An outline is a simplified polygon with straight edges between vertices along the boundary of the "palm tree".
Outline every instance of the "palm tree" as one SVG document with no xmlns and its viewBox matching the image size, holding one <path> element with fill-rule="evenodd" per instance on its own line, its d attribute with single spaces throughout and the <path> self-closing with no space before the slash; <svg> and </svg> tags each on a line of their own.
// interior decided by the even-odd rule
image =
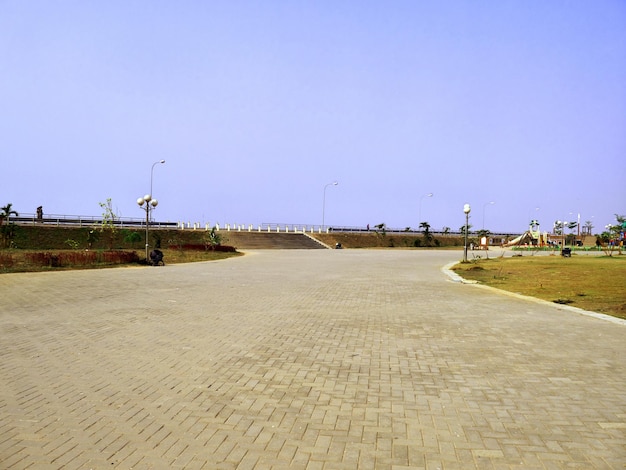
<svg viewBox="0 0 626 470">
<path fill-rule="evenodd" d="M 431 245 L 430 244 L 432 240 L 432 236 L 430 232 L 430 225 L 429 223 L 425 221 L 426 222 L 421 222 L 419 227 L 421 228 L 423 233 L 423 237 L 427 245 Z"/>
<path fill-rule="evenodd" d="M 5 206 L 0 208 L 0 227 L 3 223 L 5 218 L 9 220 L 11 215 L 19 216 L 19 215 L 16 211 L 12 209 L 12 203 L 9 203 Z"/>
<path fill-rule="evenodd" d="M 465 235 L 466 230 L 469 235 L 470 231 L 470 230 L 472 226 L 470 223 L 468 226 L 464 225 L 459 228 L 459 232 L 460 231 L 462 235 Z"/>
<path fill-rule="evenodd" d="M 555 235 L 564 235 L 565 223 L 559 220 L 558 220 L 554 222 L 553 227 L 553 231 Z"/>
</svg>

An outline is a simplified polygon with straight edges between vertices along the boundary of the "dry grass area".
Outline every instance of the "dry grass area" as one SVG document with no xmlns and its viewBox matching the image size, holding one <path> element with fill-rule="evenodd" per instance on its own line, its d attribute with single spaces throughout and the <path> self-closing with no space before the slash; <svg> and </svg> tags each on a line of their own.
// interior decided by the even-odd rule
<svg viewBox="0 0 626 470">
<path fill-rule="evenodd" d="M 240 252 L 227 252 L 211 251 L 187 250 L 163 249 L 165 264 L 173 264 L 194 262 L 207 261 L 215 261 L 240 256 L 244 254 Z M 146 256 L 142 252 L 142 256 Z"/>
<path fill-rule="evenodd" d="M 508 291 L 530 296 L 557 303 L 567 304 L 583 309 L 607 314 L 626 319 L 626 256 L 574 256 L 570 258 L 563 258 L 559 256 L 542 256 L 483 259 L 457 265 L 452 269 L 465 279 L 478 281 L 483 284 Z"/>
</svg>

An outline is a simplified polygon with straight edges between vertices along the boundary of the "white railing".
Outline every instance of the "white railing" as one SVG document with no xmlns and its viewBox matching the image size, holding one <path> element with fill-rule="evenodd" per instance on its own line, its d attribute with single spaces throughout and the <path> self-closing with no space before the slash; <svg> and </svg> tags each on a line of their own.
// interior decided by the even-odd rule
<svg viewBox="0 0 626 470">
<path fill-rule="evenodd" d="M 230 223 L 225 224 L 204 222 L 166 222 L 150 220 L 150 228 L 160 229 L 201 230 L 209 231 L 214 228 L 219 231 L 257 232 L 276 233 L 327 233 L 336 232 L 369 233 L 377 233 L 417 235 L 423 234 L 423 230 L 418 229 L 385 227 L 384 230 L 374 227 L 351 226 L 306 224 L 272 223 L 263 223 L 259 225 Z M 102 224 L 102 218 L 95 216 L 61 215 L 47 214 L 39 219 L 34 213 L 17 216 L 11 216 L 8 221 L 18 224 L 26 225 L 33 224 L 41 224 L 49 226 L 74 226 L 87 227 Z M 137 228 L 145 227 L 145 219 L 121 217 L 115 219 L 114 224 L 120 227 Z M 430 231 L 431 235 L 440 237 L 451 236 L 463 236 L 461 231 Z M 491 237 L 519 235 L 519 233 L 504 233 L 498 232 L 488 234 Z M 470 231 L 470 234 L 476 234 L 476 231 Z"/>
</svg>

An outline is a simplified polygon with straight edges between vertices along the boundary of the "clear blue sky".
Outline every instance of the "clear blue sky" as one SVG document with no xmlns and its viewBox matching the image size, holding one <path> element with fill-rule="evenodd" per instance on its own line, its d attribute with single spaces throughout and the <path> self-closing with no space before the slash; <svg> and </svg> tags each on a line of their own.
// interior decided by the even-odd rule
<svg viewBox="0 0 626 470">
<path fill-rule="evenodd" d="M 530 218 L 538 218 L 542 229 L 550 229 L 555 220 L 591 220 L 597 233 L 618 214 L 626 214 L 626 3 L 622 0 L 364 1 L 74 1 L 0 0 L 0 157 L 1 161 L 0 206 L 10 202 L 19 213 L 30 214 L 41 204 L 45 214 L 101 215 L 99 203 L 110 197 L 119 216 L 140 218 L 145 215 L 134 201 L 149 191 L 152 163 L 165 158 L 166 164 L 154 167 L 153 192 L 159 203 L 154 217 L 160 220 L 229 224 L 290 223 L 321 224 L 323 209 L 327 225 L 414 227 L 427 220 L 436 231 L 447 225 L 455 231 L 464 224 L 463 203 L 472 204 L 472 225 L 496 231 L 525 231 Z"/>
</svg>

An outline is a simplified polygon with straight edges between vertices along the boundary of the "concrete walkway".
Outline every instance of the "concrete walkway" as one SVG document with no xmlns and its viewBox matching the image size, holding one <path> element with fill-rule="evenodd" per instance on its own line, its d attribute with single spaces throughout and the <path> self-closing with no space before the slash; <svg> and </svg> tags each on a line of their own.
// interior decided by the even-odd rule
<svg viewBox="0 0 626 470">
<path fill-rule="evenodd" d="M 131 469 L 168 468 L 205 469 L 625 469 L 626 455 L 626 326 L 551 306 L 450 281 L 440 268 L 461 256 L 460 252 L 397 250 L 266 250 L 219 262 L 149 268 L 128 268 L 0 276 L 0 469 Z"/>
</svg>

